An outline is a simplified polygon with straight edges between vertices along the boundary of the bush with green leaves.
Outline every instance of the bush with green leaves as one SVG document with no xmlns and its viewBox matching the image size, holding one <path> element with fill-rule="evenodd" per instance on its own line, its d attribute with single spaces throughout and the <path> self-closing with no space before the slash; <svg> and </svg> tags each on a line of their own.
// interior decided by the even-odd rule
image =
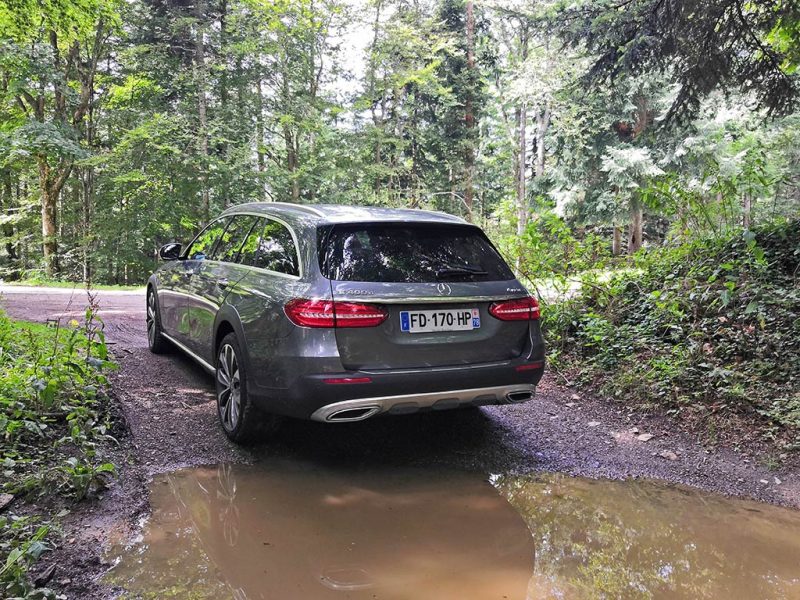
<svg viewBox="0 0 800 600">
<path fill-rule="evenodd" d="M 768 437 L 780 437 L 784 446 L 800 446 L 800 220 L 771 224 L 752 231 L 740 231 L 726 238 L 702 239 L 671 248 L 663 248 L 636 257 L 631 268 L 617 272 L 604 284 L 593 278 L 570 299 L 544 307 L 545 327 L 555 368 L 577 373 L 579 381 L 598 385 L 603 394 L 630 405 L 663 407 L 698 424 L 742 423 Z"/>
<path fill-rule="evenodd" d="M 36 496 L 55 493 L 77 501 L 106 486 L 109 477 L 115 476 L 115 466 L 102 458 L 101 447 L 114 439 L 109 435 L 110 419 L 103 390 L 107 382 L 105 372 L 115 366 L 109 359 L 101 322 L 91 306 L 82 325 L 76 321 L 48 326 L 11 320 L 0 311 L 0 466 L 3 475 L 0 492 L 23 496 Z M 26 578 L 27 570 L 44 550 L 50 548 L 46 537 L 51 530 L 50 524 L 35 524 L 36 516 L 19 517 L 8 510 L 0 519 L 0 596 L 7 597 L 43 597 L 45 591 L 32 589 Z"/>
</svg>

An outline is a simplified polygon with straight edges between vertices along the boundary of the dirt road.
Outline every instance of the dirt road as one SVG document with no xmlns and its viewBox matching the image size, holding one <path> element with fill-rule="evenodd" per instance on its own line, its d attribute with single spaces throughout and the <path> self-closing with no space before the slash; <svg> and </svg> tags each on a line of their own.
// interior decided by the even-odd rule
<svg viewBox="0 0 800 600">
<path fill-rule="evenodd" d="M 83 530 L 77 542 L 96 540 L 103 547 L 115 535 L 125 535 L 128 526 L 149 507 L 142 493 L 144 482 L 153 475 L 186 466 L 224 462 L 251 463 L 268 456 L 330 464 L 341 462 L 382 466 L 433 465 L 493 473 L 551 471 L 594 477 L 622 478 L 627 477 L 654 478 L 791 506 L 800 506 L 800 478 L 796 472 L 768 471 L 758 460 L 727 450 L 707 450 L 662 419 L 646 419 L 626 411 L 624 405 L 610 406 L 557 384 L 552 376 L 546 375 L 534 400 L 522 405 L 382 419 L 338 425 L 287 421 L 276 437 L 244 450 L 227 441 L 217 423 L 211 378 L 178 351 L 159 357 L 147 351 L 143 292 L 99 291 L 98 298 L 109 342 L 120 368 L 111 378 L 115 397 L 119 400 L 130 431 L 124 450 L 126 460 L 119 483 L 78 522 Z M 87 301 L 84 290 L 0 286 L 0 303 L 12 317 L 36 321 L 81 318 Z M 103 568 L 96 542 L 93 557 L 88 556 L 82 591 L 86 593 L 87 578 Z M 637 435 L 652 434 L 650 441 L 641 441 Z"/>
</svg>

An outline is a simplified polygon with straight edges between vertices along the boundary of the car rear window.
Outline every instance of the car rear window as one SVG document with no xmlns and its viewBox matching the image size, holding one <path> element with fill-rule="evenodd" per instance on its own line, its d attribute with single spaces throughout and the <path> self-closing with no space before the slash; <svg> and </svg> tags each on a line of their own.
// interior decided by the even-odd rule
<svg viewBox="0 0 800 600">
<path fill-rule="evenodd" d="M 319 229 L 320 267 L 324 277 L 339 281 L 392 282 L 422 283 L 446 281 L 504 281 L 514 279 L 514 274 L 480 229 L 472 226 L 429 224 L 381 224 L 334 225 Z"/>
</svg>

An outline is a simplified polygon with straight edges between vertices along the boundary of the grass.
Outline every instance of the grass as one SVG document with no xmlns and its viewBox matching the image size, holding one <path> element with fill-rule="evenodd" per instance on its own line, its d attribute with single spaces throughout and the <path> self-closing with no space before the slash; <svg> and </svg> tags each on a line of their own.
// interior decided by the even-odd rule
<svg viewBox="0 0 800 600">
<path fill-rule="evenodd" d="M 0 448 L 1 492 L 15 495 L 14 503 L 0 515 L 0 597 L 53 597 L 49 590 L 34 590 L 27 574 L 42 554 L 53 547 L 52 537 L 57 528 L 56 518 L 36 513 L 36 498 L 58 496 L 69 502 L 77 502 L 101 490 L 115 473 L 115 466 L 104 458 L 104 448 L 114 439 L 109 435 L 110 421 L 104 388 L 107 383 L 105 373 L 115 366 L 108 358 L 101 322 L 96 315 L 92 297 L 83 324 L 75 320 L 54 327 L 12 320 L 0 311 L 0 434 L 4 439 Z"/>
</svg>

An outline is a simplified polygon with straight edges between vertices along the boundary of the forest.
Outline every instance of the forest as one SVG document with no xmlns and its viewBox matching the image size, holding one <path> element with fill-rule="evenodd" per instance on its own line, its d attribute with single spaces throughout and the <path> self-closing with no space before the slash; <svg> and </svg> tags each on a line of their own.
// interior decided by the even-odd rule
<svg viewBox="0 0 800 600">
<path fill-rule="evenodd" d="M 711 432 L 739 432 L 741 416 L 788 447 L 800 443 L 800 288 L 800 116 L 797 112 L 800 54 L 800 6 L 790 1 L 698 0 L 126 0 L 0 0 L 0 280 L 141 285 L 157 265 L 157 250 L 168 241 L 188 241 L 208 219 L 230 205 L 254 201 L 400 206 L 451 212 L 482 226 L 542 305 L 551 368 L 563 382 L 590 384 L 607 396 L 661 405 L 704 424 L 709 411 L 726 415 Z"/>
<path fill-rule="evenodd" d="M 55 279 L 141 285 L 156 264 L 156 251 L 163 243 L 190 238 L 204 222 L 229 205 L 252 201 L 365 204 L 427 208 L 459 214 L 485 227 L 517 268 L 539 277 L 566 259 L 579 270 L 598 260 L 660 245 L 797 214 L 799 118 L 795 112 L 800 11 L 792 2 L 692 1 L 420 0 L 84 0 L 0 1 L 0 178 L 1 228 L 0 275 L 3 279 Z"/>
</svg>

